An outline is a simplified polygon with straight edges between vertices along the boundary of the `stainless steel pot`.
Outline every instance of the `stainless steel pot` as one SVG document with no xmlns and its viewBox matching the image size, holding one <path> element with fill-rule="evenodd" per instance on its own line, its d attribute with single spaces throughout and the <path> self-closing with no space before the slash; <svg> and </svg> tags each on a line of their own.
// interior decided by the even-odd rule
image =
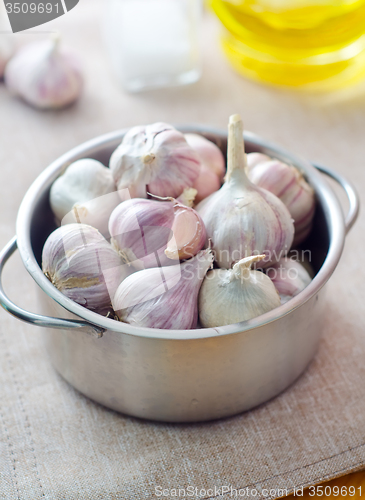
<svg viewBox="0 0 365 500">
<path fill-rule="evenodd" d="M 316 352 L 324 319 L 324 286 L 333 272 L 341 256 L 345 235 L 356 219 L 360 205 L 353 186 L 341 176 L 323 167 L 315 168 L 304 160 L 249 133 L 245 134 L 247 151 L 258 151 L 294 164 L 303 171 L 316 192 L 318 203 L 313 232 L 304 244 L 311 253 L 316 276 L 304 291 L 284 305 L 250 321 L 218 328 L 180 331 L 138 328 L 102 317 L 71 301 L 56 289 L 43 274 L 40 267 L 42 247 L 48 235 L 55 228 L 48 200 L 50 185 L 70 163 L 84 157 L 95 158 L 107 164 L 111 153 L 120 142 L 125 130 L 99 137 L 72 150 L 51 164 L 36 180 L 26 194 L 19 210 L 17 222 L 17 236 L 3 250 L 0 256 L 0 274 L 8 259 L 18 247 L 24 265 L 37 284 L 40 305 L 45 316 L 24 311 L 9 300 L 0 285 L 0 302 L 7 311 L 22 320 L 47 328 L 45 337 L 49 354 L 55 367 L 66 380 L 86 396 L 112 409 L 134 416 L 156 420 L 174 422 L 201 421 L 229 416 L 248 410 L 275 396 L 286 388 L 304 371 Z M 336 197 L 318 170 L 335 179 L 344 189 L 348 196 L 350 208 L 345 221 Z M 226 132 L 203 127 L 179 127 L 183 131 L 198 132 L 216 142 L 225 153 L 227 138 Z"/>
</svg>

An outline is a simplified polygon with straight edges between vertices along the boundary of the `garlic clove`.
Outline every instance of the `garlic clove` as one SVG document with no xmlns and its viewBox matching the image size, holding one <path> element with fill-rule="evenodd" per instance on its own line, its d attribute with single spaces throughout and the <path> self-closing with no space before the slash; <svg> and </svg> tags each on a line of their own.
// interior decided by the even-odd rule
<svg viewBox="0 0 365 500">
<path fill-rule="evenodd" d="M 42 270 L 55 287 L 70 299 L 85 307 L 104 316 L 111 308 L 111 300 L 114 296 L 115 292 L 122 280 L 133 271 L 127 266 L 123 266 L 120 258 L 111 246 L 95 228 L 82 224 L 69 224 L 54 230 L 47 239 L 43 248 L 42 259 Z"/>
<path fill-rule="evenodd" d="M 185 259 L 194 256 L 203 248 L 206 237 L 205 227 L 200 217 L 195 210 L 182 204 L 171 198 L 166 201 L 147 200 L 135 198 L 121 204 L 112 213 L 109 223 L 109 230 L 112 237 L 111 243 L 119 253 L 125 262 L 146 268 L 172 265 L 171 259 Z M 139 261 L 138 265 L 135 261 Z"/>
<path fill-rule="evenodd" d="M 199 175 L 194 183 L 193 187 L 197 190 L 197 194 L 195 198 L 195 203 L 198 203 L 210 195 L 215 192 L 220 188 L 221 184 L 220 180 L 217 174 L 214 172 L 204 164 L 202 164 Z"/>
<path fill-rule="evenodd" d="M 134 127 L 128 131 L 119 147 L 113 153 L 110 159 L 110 168 L 114 176 L 118 189 L 130 188 L 131 197 L 147 198 L 147 192 L 162 197 L 168 196 L 176 198 L 182 193 L 185 188 L 192 186 L 199 173 L 200 162 L 197 154 L 188 144 L 183 135 L 170 125 L 163 123 L 156 123 L 151 125 Z"/>
<path fill-rule="evenodd" d="M 301 173 L 293 166 L 257 153 L 251 153 L 247 155 L 248 175 L 249 179 L 256 185 L 269 191 L 276 195 L 285 205 L 288 209 L 294 221 L 295 232 L 294 243 L 296 245 L 303 241 L 307 237 L 311 230 L 315 209 L 315 194 L 313 189 L 306 181 Z"/>
<path fill-rule="evenodd" d="M 248 178 L 245 171 L 246 167 L 244 149 L 242 121 L 238 115 L 230 116 L 228 144 L 228 168 L 225 182 L 221 188 L 198 204 L 196 210 L 201 216 L 206 227 L 207 237 L 212 240 L 215 253 L 215 259 L 219 267 L 230 269 L 234 263 L 245 257 L 257 253 L 266 255 L 265 260 L 259 264 L 266 267 L 272 261 L 277 261 L 289 251 L 293 240 L 294 228 L 290 213 L 283 203 L 273 194 L 254 185 Z"/>
<path fill-rule="evenodd" d="M 168 243 L 165 253 L 169 259 L 187 259 L 196 255 L 204 246 L 206 238 L 206 232 L 204 224 L 199 214 L 194 209 L 187 207 L 175 202 L 174 207 L 174 218 L 172 226 L 173 237 Z"/>
<path fill-rule="evenodd" d="M 187 133 L 189 134 L 185 134 L 185 138 L 188 144 L 198 153 L 201 163 L 204 165 L 217 175 L 220 181 L 223 180 L 226 171 L 225 166 L 225 159 L 222 152 L 218 146 L 211 141 L 200 135 L 192 133 Z"/>
<path fill-rule="evenodd" d="M 155 268 L 139 271 L 125 279 L 117 289 L 113 302 L 113 307 L 120 320 L 135 326 L 153 328 L 182 330 L 196 328 L 198 313 L 197 299 L 201 284 L 208 270 L 212 266 L 213 258 L 211 250 L 207 249 L 202 251 L 190 260 L 170 267 Z"/>
<path fill-rule="evenodd" d="M 282 259 L 265 270 L 267 276 L 271 279 L 277 290 L 280 296 L 281 302 L 283 304 L 301 292 L 311 282 L 311 278 L 308 272 L 301 263 L 291 258 L 282 258 Z"/>
<path fill-rule="evenodd" d="M 5 70 L 5 84 L 12 93 L 21 97 L 30 104 L 38 108 L 62 108 L 74 102 L 80 95 L 83 85 L 83 79 L 79 64 L 74 55 L 67 50 L 60 48 L 58 37 L 43 41 L 31 43 L 21 48 L 10 61 Z"/>
<path fill-rule="evenodd" d="M 221 269 L 216 269 L 209 271 L 201 287 L 199 295 L 199 319 L 203 327 L 218 327 L 249 320 L 280 306 L 280 298 L 270 278 L 260 271 L 251 270 L 252 263 L 263 260 L 264 255 L 257 255 L 242 259 L 229 270 Z"/>
<path fill-rule="evenodd" d="M 51 208 L 58 221 L 63 220 L 63 223 L 80 221 L 94 226 L 102 232 L 104 236 L 108 237 L 107 226 L 109 217 L 113 209 L 120 203 L 120 199 L 116 192 L 116 189 L 111 171 L 100 162 L 92 159 L 81 159 L 69 165 L 64 173 L 53 184 L 50 191 L 50 202 Z M 78 207 L 77 214 L 74 209 L 75 205 Z"/>
</svg>

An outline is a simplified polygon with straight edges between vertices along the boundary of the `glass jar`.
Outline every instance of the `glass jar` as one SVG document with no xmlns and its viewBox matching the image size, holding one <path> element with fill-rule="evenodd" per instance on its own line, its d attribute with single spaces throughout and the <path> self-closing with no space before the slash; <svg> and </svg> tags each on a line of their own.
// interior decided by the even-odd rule
<svg viewBox="0 0 365 500">
<path fill-rule="evenodd" d="M 316 90 L 332 90 L 354 83 L 365 77 L 365 0 L 210 0 L 211 6 L 225 27 L 222 37 L 223 48 L 229 60 L 239 72 L 254 79 L 274 84 Z"/>
<path fill-rule="evenodd" d="M 199 79 L 201 72 L 199 46 L 199 25 L 202 5 L 200 0 L 109 0 L 104 25 L 104 36 L 114 71 L 125 89 L 129 91 L 138 91 L 150 88 L 171 86 L 192 83 Z"/>
</svg>

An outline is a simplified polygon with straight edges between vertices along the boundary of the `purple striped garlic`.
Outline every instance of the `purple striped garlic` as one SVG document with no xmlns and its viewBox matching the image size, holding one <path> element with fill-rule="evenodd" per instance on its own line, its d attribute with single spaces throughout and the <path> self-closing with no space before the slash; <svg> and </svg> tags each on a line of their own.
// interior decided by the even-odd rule
<svg viewBox="0 0 365 500">
<path fill-rule="evenodd" d="M 167 267 L 146 269 L 136 272 L 125 279 L 117 289 L 113 302 L 113 308 L 120 320 L 134 326 L 164 329 L 175 329 L 180 330 L 193 329 L 197 327 L 198 313 L 198 296 L 201 285 L 208 270 L 212 267 L 213 257 L 211 250 L 207 249 L 198 253 L 195 257 L 180 264 Z"/>
<path fill-rule="evenodd" d="M 142 268 L 159 267 L 173 264 L 172 260 L 186 259 L 195 255 L 203 248 L 206 237 L 205 227 L 199 215 L 196 211 L 171 198 L 160 201 L 146 199 L 134 198 L 122 203 L 112 212 L 109 222 L 109 231 L 112 237 L 111 242 L 125 263 Z"/>
<path fill-rule="evenodd" d="M 308 272 L 303 265 L 299 262 L 290 258 L 282 258 L 276 263 L 266 269 L 266 273 L 272 281 L 280 296 L 281 302 L 283 304 L 301 292 L 311 282 L 311 278 Z"/>
<path fill-rule="evenodd" d="M 125 277 L 129 275 L 131 271 L 128 266 L 124 266 L 118 254 L 98 231 L 93 227 L 83 224 L 68 224 L 57 229 L 51 233 L 44 244 L 42 256 L 42 269 L 44 273 L 54 286 L 66 296 L 84 307 L 105 316 L 111 309 L 111 301 L 119 285 Z"/>
<path fill-rule="evenodd" d="M 243 124 L 239 115 L 232 115 L 229 122 L 228 147 L 228 166 L 224 184 L 220 189 L 201 202 L 196 209 L 201 216 L 206 227 L 207 237 L 212 240 L 216 261 L 219 267 L 229 269 L 242 258 L 257 254 L 265 254 L 265 259 L 258 264 L 263 267 L 269 265 L 273 261 L 277 261 L 289 251 L 293 240 L 294 228 L 290 213 L 283 203 L 275 195 L 253 184 L 248 178 L 246 172 L 246 156 L 244 152 L 243 131 Z"/>
<path fill-rule="evenodd" d="M 114 177 L 118 190 L 128 188 L 132 198 L 147 198 L 147 192 L 162 197 L 168 196 L 176 198 L 182 193 L 184 189 L 192 186 L 199 175 L 200 161 L 197 153 L 190 147 L 182 134 L 170 125 L 163 123 L 156 123 L 151 125 L 134 127 L 127 132 L 118 148 L 112 154 L 109 165 Z"/>
<path fill-rule="evenodd" d="M 259 153 L 251 153 L 247 155 L 248 177 L 254 184 L 271 192 L 277 196 L 287 207 L 294 221 L 295 233 L 293 245 L 301 244 L 311 231 L 313 218 L 315 210 L 315 196 L 313 188 L 308 184 L 299 170 L 293 166 Z"/>
<path fill-rule="evenodd" d="M 83 78 L 79 63 L 74 54 L 60 47 L 59 38 L 55 37 L 51 39 L 39 41 L 28 44 L 19 50 L 6 66 L 4 78 L 6 85 L 11 92 L 35 107 L 43 109 L 52 109 L 62 108 L 72 103 L 80 96 L 83 85 Z"/>
</svg>

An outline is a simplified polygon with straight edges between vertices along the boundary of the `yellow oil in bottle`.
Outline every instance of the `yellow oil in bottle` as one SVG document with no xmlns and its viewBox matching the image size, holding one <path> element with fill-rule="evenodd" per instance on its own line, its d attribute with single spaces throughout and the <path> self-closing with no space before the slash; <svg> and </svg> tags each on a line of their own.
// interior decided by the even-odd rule
<svg viewBox="0 0 365 500">
<path fill-rule="evenodd" d="M 239 72 L 257 80 L 274 84 L 314 90 L 329 90 L 341 88 L 365 78 L 365 0 L 210 0 L 210 5 L 224 26 L 222 37 L 223 48 L 229 60 Z"/>
</svg>

